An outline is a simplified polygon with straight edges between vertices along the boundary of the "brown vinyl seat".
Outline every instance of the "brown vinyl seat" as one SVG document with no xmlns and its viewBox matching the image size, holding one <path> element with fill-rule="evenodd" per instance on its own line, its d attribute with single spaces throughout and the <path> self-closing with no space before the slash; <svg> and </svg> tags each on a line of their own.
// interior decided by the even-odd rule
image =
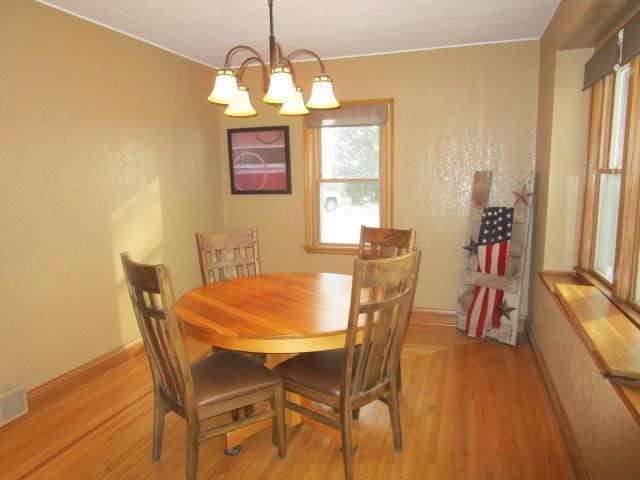
<svg viewBox="0 0 640 480">
<path fill-rule="evenodd" d="M 306 388 L 315 389 L 324 392 L 329 395 L 340 396 L 341 380 L 341 375 L 344 362 L 345 349 L 336 349 L 333 350 L 298 354 L 295 358 L 298 359 L 280 368 L 286 370 L 286 374 L 289 381 Z M 358 345 L 355 350 L 354 357 L 355 355 L 354 363 L 357 363 L 360 351 L 360 346 Z"/>
<path fill-rule="evenodd" d="M 405 254 L 410 251 L 414 247 L 415 239 L 415 231 L 411 229 L 406 230 L 385 228 L 369 227 L 362 225 L 361 230 L 358 255 L 359 259 L 364 259 L 387 258 Z"/>
<path fill-rule="evenodd" d="M 286 390 L 330 407 L 338 414 L 338 418 L 327 413 L 331 409 L 321 412 L 285 400 L 285 406 L 317 421 L 341 431 L 345 479 L 353 479 L 353 455 L 351 428 L 353 412 L 365 405 L 379 399 L 388 405 L 395 450 L 401 452 L 402 446 L 397 375 L 402 341 L 405 333 L 414 296 L 421 251 L 415 249 L 408 254 L 392 258 L 369 260 L 355 260 L 353 275 L 351 301 L 345 348 L 322 352 L 304 353 L 283 362 L 274 369 L 282 378 Z M 359 327 L 363 330 L 362 343 L 356 347 L 356 340 Z"/>
<path fill-rule="evenodd" d="M 154 430 L 152 460 L 160 460 L 165 416 L 168 411 L 173 411 L 187 421 L 187 445 L 186 480 L 195 480 L 197 475 L 199 443 L 210 438 L 227 433 L 240 427 L 271 418 L 273 431 L 273 443 L 277 446 L 280 458 L 285 458 L 286 452 L 282 382 L 279 377 L 267 368 L 235 352 L 227 351 L 209 355 L 190 364 L 182 341 L 180 326 L 174 309 L 174 298 L 166 267 L 162 265 L 145 265 L 131 261 L 126 253 L 122 253 L 121 258 L 132 303 L 143 339 L 151 369 L 154 386 Z M 225 423 L 203 428 L 203 421 L 267 400 L 271 406 L 267 410 Z"/>
<path fill-rule="evenodd" d="M 260 275 L 261 271 L 257 231 L 254 227 L 249 229 L 223 232 L 196 233 L 196 241 L 203 284 L 212 283 L 247 276 Z M 243 354 L 262 364 L 266 362 L 266 355 L 263 353 L 243 352 Z M 223 350 L 215 347 L 214 351 Z"/>
<path fill-rule="evenodd" d="M 237 397 L 247 395 L 259 390 L 274 388 L 279 382 L 277 376 L 270 371 L 251 361 L 246 361 L 245 357 L 231 351 L 223 351 L 215 355 L 209 355 L 191 364 L 191 372 L 193 379 L 197 404 L 203 406 L 229 401 Z"/>
</svg>

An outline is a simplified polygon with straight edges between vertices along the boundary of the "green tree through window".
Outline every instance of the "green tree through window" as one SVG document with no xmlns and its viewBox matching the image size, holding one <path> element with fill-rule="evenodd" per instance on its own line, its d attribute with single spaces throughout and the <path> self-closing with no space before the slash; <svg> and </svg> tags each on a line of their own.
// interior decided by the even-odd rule
<svg viewBox="0 0 640 480">
<path fill-rule="evenodd" d="M 379 126 L 367 126 L 365 127 L 342 127 L 334 129 L 335 149 L 335 158 L 333 166 L 333 173 L 336 178 L 378 179 L 379 173 Z M 363 182 L 356 183 L 346 183 L 345 188 L 347 195 L 351 199 L 352 205 L 360 206 L 378 204 L 379 200 L 379 189 L 377 185 Z"/>
</svg>

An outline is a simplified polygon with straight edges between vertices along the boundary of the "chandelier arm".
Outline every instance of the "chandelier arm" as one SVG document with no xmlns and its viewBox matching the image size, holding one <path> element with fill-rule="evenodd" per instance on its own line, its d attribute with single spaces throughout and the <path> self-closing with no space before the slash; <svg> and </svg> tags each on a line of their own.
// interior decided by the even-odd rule
<svg viewBox="0 0 640 480">
<path fill-rule="evenodd" d="M 242 83 L 242 76 L 246 68 L 249 64 L 253 62 L 259 62 L 262 68 L 261 74 L 262 72 L 262 85 L 263 91 L 267 92 L 267 84 L 268 74 L 266 66 L 264 62 L 260 56 L 252 56 L 244 60 L 240 67 L 238 71 L 237 77 L 239 82 Z"/>
<path fill-rule="evenodd" d="M 260 54 L 256 50 L 251 47 L 244 45 L 235 46 L 229 50 L 225 58 L 224 68 L 229 69 L 232 57 L 238 52 L 243 51 L 247 51 L 252 53 L 255 57 L 259 58 L 262 64 L 265 64 Z"/>
<path fill-rule="evenodd" d="M 290 54 L 282 58 L 285 60 L 291 65 L 291 61 L 296 57 L 304 54 L 309 55 L 315 58 L 319 62 L 320 66 L 320 74 L 325 74 L 325 67 L 323 62 L 319 56 L 314 52 L 310 50 L 306 49 L 299 49 L 290 53 Z"/>
</svg>

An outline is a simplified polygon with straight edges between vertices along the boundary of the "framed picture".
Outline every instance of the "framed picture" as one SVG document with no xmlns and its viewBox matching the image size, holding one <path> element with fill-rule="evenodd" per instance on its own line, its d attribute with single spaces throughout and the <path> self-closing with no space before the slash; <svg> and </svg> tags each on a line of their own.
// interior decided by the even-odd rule
<svg viewBox="0 0 640 480">
<path fill-rule="evenodd" d="M 227 129 L 231 191 L 232 194 L 286 194 L 291 193 L 289 134 L 288 126 L 266 127 L 231 129 Z"/>
</svg>

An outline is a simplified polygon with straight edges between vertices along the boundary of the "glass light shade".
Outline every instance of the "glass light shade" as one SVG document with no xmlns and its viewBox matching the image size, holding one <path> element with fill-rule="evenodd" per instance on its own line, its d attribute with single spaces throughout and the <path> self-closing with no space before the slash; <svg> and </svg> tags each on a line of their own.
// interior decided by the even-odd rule
<svg viewBox="0 0 640 480">
<path fill-rule="evenodd" d="M 314 78 L 314 80 L 310 97 L 306 104 L 307 107 L 315 109 L 327 109 L 336 108 L 340 106 L 334 94 L 332 81 L 330 76 L 324 75 L 319 75 Z"/>
<path fill-rule="evenodd" d="M 284 103 L 286 99 L 294 93 L 295 93 L 295 87 L 293 82 L 289 67 L 277 66 L 272 68 L 269 80 L 269 88 L 263 100 L 268 103 L 273 104 L 277 104 Z"/>
<path fill-rule="evenodd" d="M 213 89 L 207 100 L 213 103 L 229 105 L 234 99 L 238 90 L 236 75 L 232 70 L 219 69 L 217 73 Z"/>
<path fill-rule="evenodd" d="M 295 90 L 293 94 L 289 96 L 282 106 L 278 113 L 282 115 L 304 115 L 309 114 L 309 110 L 305 106 L 303 97 L 301 89 L 299 87 L 295 87 Z"/>
<path fill-rule="evenodd" d="M 225 110 L 224 114 L 228 116 L 239 117 L 246 117 L 256 115 L 256 111 L 251 104 L 249 93 L 244 85 L 238 85 L 236 95 L 234 99 Z"/>
</svg>

